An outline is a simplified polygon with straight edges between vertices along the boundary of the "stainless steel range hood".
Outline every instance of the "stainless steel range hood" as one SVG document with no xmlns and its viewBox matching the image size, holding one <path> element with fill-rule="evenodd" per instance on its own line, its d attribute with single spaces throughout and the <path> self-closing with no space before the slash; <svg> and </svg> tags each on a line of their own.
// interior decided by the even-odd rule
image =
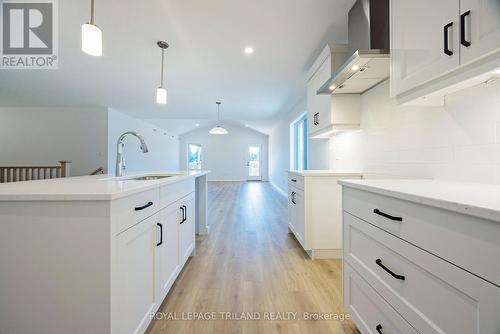
<svg viewBox="0 0 500 334">
<path fill-rule="evenodd" d="M 336 70 L 330 79 L 325 82 L 317 92 L 317 94 L 361 94 L 368 90 L 382 81 L 386 80 L 389 76 L 390 55 L 389 48 L 389 0 L 357 0 L 349 12 L 348 21 L 349 54 L 350 56 L 343 65 Z"/>
</svg>

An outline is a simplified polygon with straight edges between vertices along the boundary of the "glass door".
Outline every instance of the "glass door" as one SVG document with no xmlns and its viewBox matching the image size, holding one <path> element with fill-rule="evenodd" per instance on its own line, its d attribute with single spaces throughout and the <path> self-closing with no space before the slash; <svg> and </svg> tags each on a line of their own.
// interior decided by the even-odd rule
<svg viewBox="0 0 500 334">
<path fill-rule="evenodd" d="M 202 148 L 201 144 L 188 144 L 188 158 L 187 156 L 188 164 L 188 170 L 201 170 L 201 152 Z"/>
<path fill-rule="evenodd" d="M 261 171 L 261 147 L 259 146 L 249 146 L 248 151 L 248 160 L 247 164 L 248 168 L 248 180 L 258 181 L 262 180 Z"/>
</svg>

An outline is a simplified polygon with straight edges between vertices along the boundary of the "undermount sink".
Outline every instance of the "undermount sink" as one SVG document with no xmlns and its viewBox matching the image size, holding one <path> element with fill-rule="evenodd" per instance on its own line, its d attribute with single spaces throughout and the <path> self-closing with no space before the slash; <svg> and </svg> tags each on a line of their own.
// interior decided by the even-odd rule
<svg viewBox="0 0 500 334">
<path fill-rule="evenodd" d="M 175 175 L 145 175 L 147 176 L 134 177 L 126 179 L 124 180 L 134 180 L 138 181 L 151 180 L 156 180 L 170 177 L 177 176 Z"/>
</svg>

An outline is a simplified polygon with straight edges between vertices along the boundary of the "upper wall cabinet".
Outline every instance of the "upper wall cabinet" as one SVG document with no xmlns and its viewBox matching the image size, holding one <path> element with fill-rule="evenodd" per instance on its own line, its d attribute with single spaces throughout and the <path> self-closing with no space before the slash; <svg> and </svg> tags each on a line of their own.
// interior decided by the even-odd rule
<svg viewBox="0 0 500 334">
<path fill-rule="evenodd" d="M 336 45 L 334 46 L 327 46 L 316 60 L 309 71 L 307 79 L 307 96 L 308 132 L 310 137 L 326 137 L 337 131 L 359 128 L 359 103 L 360 98 L 359 94 L 323 95 L 318 95 L 317 92 L 326 81 L 332 77 L 332 73 L 344 62 L 347 55 L 347 45 Z M 354 104 L 355 108 L 351 109 Z"/>
<path fill-rule="evenodd" d="M 492 76 L 491 71 L 500 66 L 500 0 L 421 0 L 417 1 L 391 0 L 391 93 L 400 103 L 435 104 L 443 104 L 443 96 L 459 89 L 482 82 Z"/>
<path fill-rule="evenodd" d="M 461 26 L 465 29 L 460 48 L 461 58 L 461 63 L 465 64 L 500 48 L 500 0 L 460 0 L 460 10 L 461 8 L 460 18 Z"/>
</svg>

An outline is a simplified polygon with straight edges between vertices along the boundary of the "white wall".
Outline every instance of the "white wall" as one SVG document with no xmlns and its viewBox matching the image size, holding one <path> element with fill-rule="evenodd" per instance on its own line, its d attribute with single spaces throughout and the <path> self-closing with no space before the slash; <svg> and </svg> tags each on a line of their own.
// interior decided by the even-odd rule
<svg viewBox="0 0 500 334">
<path fill-rule="evenodd" d="M 369 176 L 438 178 L 465 181 L 500 184 L 500 84 L 488 85 L 484 84 L 450 95 L 446 97 L 446 107 L 405 107 L 397 106 L 394 100 L 389 97 L 389 84 L 387 82 L 362 95 L 362 110 L 361 131 L 335 136 L 330 140 L 330 168 L 341 169 L 361 169 Z"/>
<path fill-rule="evenodd" d="M 4 166 L 27 165 L 44 165 L 57 166 L 59 160 L 67 160 L 72 161 L 72 168 L 71 175 L 84 175 L 90 173 L 99 167 L 106 167 L 107 161 L 107 108 L 0 108 L 0 165 Z"/>
<path fill-rule="evenodd" d="M 262 176 L 263 181 L 268 181 L 268 136 L 253 130 L 233 124 L 225 123 L 224 127 L 230 132 L 226 135 L 212 135 L 208 134 L 209 128 L 201 128 L 184 134 L 179 137 L 180 145 L 180 163 L 181 169 L 187 169 L 187 144 L 202 144 L 202 169 L 212 171 L 208 176 L 208 180 L 215 181 L 239 181 L 247 179 L 248 171 L 247 163 L 248 159 L 248 147 L 254 145 L 261 145 L 262 149 Z"/>
<path fill-rule="evenodd" d="M 272 184 L 277 187 L 283 192 L 287 192 L 288 185 L 287 176 L 287 172 L 290 168 L 290 151 L 291 147 L 290 136 L 290 125 L 301 115 L 306 112 L 306 99 L 302 98 L 291 110 L 284 112 L 284 119 L 273 130 L 269 136 L 269 179 Z M 329 140 L 321 139 L 309 139 L 308 143 L 309 169 L 328 169 L 329 163 Z"/>
<path fill-rule="evenodd" d="M 144 138 L 148 147 L 149 152 L 145 154 L 140 150 L 140 144 L 136 137 L 129 137 L 125 139 L 124 156 L 126 168 L 127 172 L 136 171 L 175 170 L 179 170 L 179 142 L 178 137 L 150 123 L 131 117 L 116 110 L 110 108 L 108 116 L 108 150 L 109 154 L 107 163 L 109 172 L 114 174 L 116 159 L 116 143 L 120 135 L 127 131 L 134 131 L 140 133 Z"/>
</svg>

